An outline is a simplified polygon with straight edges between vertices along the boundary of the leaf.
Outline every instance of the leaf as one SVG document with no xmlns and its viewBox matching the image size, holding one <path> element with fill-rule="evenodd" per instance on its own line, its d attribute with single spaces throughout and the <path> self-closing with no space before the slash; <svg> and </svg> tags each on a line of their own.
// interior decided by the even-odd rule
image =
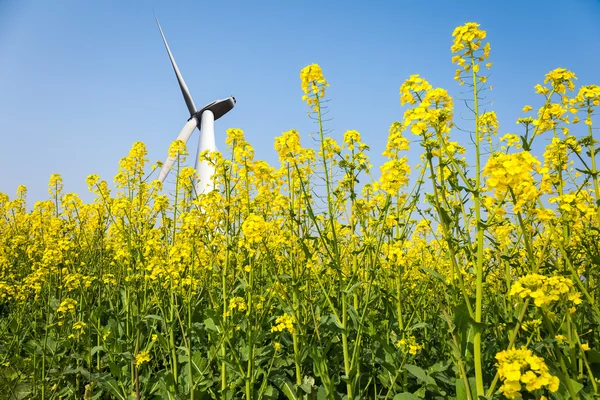
<svg viewBox="0 0 600 400">
<path fill-rule="evenodd" d="M 326 328 L 335 333 L 343 333 L 343 328 L 342 326 L 338 321 L 334 314 L 328 314 L 330 315 L 322 316 L 320 322 L 320 323 L 326 327 Z"/>
<path fill-rule="evenodd" d="M 445 371 L 449 368 L 452 363 L 450 360 L 445 361 L 447 362 L 441 361 L 440 361 L 436 363 L 427 369 L 428 374 L 436 373 L 440 373 Z"/>
<path fill-rule="evenodd" d="M 395 395 L 393 398 L 393 400 L 421 400 L 419 397 L 412 393 L 406 392 L 402 393 L 400 393 Z"/>
<path fill-rule="evenodd" d="M 305 393 L 310 394 L 311 394 L 315 383 L 315 379 L 312 377 L 308 376 L 304 376 L 302 380 L 302 385 L 301 383 L 300 387 Z"/>
<path fill-rule="evenodd" d="M 99 382 L 99 386 L 118 398 L 118 399 L 125 400 L 126 398 L 121 391 L 118 386 L 118 385 L 117 381 L 113 378 L 105 380 Z"/>
<path fill-rule="evenodd" d="M 122 372 L 121 374 L 122 369 L 117 364 L 113 362 L 109 362 L 109 368 L 111 372 L 111 375 L 117 378 L 121 378 Z"/>
<path fill-rule="evenodd" d="M 421 270 L 429 274 L 434 278 L 441 282 L 444 286 L 447 286 L 446 280 L 442 275 L 435 271 L 429 268 L 423 267 L 421 265 Z"/>
<path fill-rule="evenodd" d="M 212 318 L 208 318 L 204 320 L 204 324 L 206 328 L 206 329 L 215 332 L 219 332 L 219 330 Z"/>
<path fill-rule="evenodd" d="M 434 379 L 430 376 L 421 368 L 417 366 L 409 364 L 408 364 L 403 367 L 410 373 L 410 374 L 414 376 L 421 382 L 432 385 L 436 385 L 436 383 Z"/>
<path fill-rule="evenodd" d="M 468 381 L 470 387 L 468 389 L 465 385 L 463 379 L 458 379 L 457 377 L 456 382 L 456 394 L 457 392 L 456 400 L 467 400 L 468 398 L 467 394 L 467 390 L 470 390 L 472 399 L 477 399 L 476 390 L 476 383 L 475 378 L 469 378 Z"/>
<path fill-rule="evenodd" d="M 295 395 L 295 385 L 288 379 L 281 376 L 277 376 L 272 379 L 286 397 L 291 400 L 297 400 L 300 398 Z"/>
<path fill-rule="evenodd" d="M 467 390 L 465 386 L 464 381 L 461 379 L 456 379 L 456 385 L 455 383 L 456 393 L 456 400 L 466 400 L 468 399 L 467 394 Z"/>
<path fill-rule="evenodd" d="M 164 320 L 161 316 L 157 315 L 147 315 L 142 319 L 145 320 L 149 319 L 156 320 L 162 322 L 164 322 Z"/>
<path fill-rule="evenodd" d="M 92 357 L 99 351 L 105 351 L 107 350 L 103 347 L 105 346 L 95 346 L 91 349 L 90 354 Z"/>
<path fill-rule="evenodd" d="M 317 393 L 317 400 L 326 400 L 327 398 L 327 391 L 325 387 L 321 385 L 322 386 L 319 386 Z"/>
<path fill-rule="evenodd" d="M 16 400 L 20 400 L 24 399 L 29 398 L 33 391 L 33 388 L 31 384 L 21 383 L 16 386 L 13 390 L 12 394 L 14 399 Z"/>
<path fill-rule="evenodd" d="M 600 352 L 596 351 L 598 350 L 591 349 L 587 354 L 589 363 L 592 364 L 600 364 Z"/>
<path fill-rule="evenodd" d="M 410 332 L 411 331 L 424 328 L 429 327 L 429 324 L 425 322 L 422 322 L 415 324 L 410 327 L 409 328 Z"/>
<path fill-rule="evenodd" d="M 270 400 L 274 400 L 278 399 L 279 392 L 273 386 L 269 385 L 265 390 L 262 395 L 262 398 Z"/>
</svg>

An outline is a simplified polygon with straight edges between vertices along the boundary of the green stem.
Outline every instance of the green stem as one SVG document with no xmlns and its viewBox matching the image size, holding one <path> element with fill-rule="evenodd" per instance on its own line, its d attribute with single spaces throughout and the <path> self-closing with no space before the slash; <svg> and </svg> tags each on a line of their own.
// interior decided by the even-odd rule
<svg viewBox="0 0 600 400">
<path fill-rule="evenodd" d="M 475 321 L 477 324 L 475 325 L 473 341 L 474 347 L 474 360 L 477 395 L 482 397 L 484 394 L 482 358 L 483 357 L 481 349 L 482 341 L 482 323 L 483 287 L 483 261 L 484 231 L 481 214 L 481 154 L 480 143 L 482 138 L 480 136 L 480 130 L 478 93 L 477 78 L 475 70 L 475 58 L 471 54 L 471 65 L 474 93 L 475 133 L 476 157 L 476 185 L 474 193 L 474 203 L 476 223 L 477 241 L 476 287 Z"/>
<path fill-rule="evenodd" d="M 557 342 L 554 343 L 555 350 L 559 363 L 560 368 L 564 378 L 563 383 L 565 384 L 570 395 L 570 399 L 576 400 L 580 399 L 573 387 L 569 373 L 565 363 L 563 354 Z M 542 311 L 543 320 L 547 328 L 550 333 L 550 337 L 555 337 L 555 331 L 553 326 L 547 315 Z"/>
<path fill-rule="evenodd" d="M 347 331 L 348 333 L 347 306 L 347 294 L 342 291 L 342 341 L 345 373 L 347 381 L 346 383 L 348 399 L 353 399 L 353 392 L 351 372 L 350 364 L 350 360 L 348 348 L 348 338 Z"/>
</svg>

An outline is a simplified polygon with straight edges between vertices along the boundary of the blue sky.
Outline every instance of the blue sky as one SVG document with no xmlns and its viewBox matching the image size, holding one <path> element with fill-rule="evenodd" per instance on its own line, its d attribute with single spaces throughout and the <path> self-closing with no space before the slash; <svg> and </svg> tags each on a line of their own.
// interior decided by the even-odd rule
<svg viewBox="0 0 600 400">
<path fill-rule="evenodd" d="M 274 138 L 289 129 L 299 129 L 308 145 L 310 132 L 315 129 L 301 100 L 299 70 L 309 63 L 319 63 L 331 85 L 328 95 L 333 136 L 339 139 L 347 129 L 357 129 L 371 148 L 372 161 L 378 170 L 390 123 L 403 118 L 397 89 L 409 75 L 417 73 L 459 98 L 461 89 L 454 81 L 450 49 L 453 28 L 468 21 L 478 22 L 488 33 L 494 64 L 489 82 L 495 87 L 487 98 L 500 117 L 500 133 L 519 133 L 514 122 L 524 104 L 541 105 L 532 87 L 550 70 L 562 66 L 577 73 L 578 85 L 600 83 L 600 2 L 596 0 L 550 1 L 326 1 L 318 2 L 266 1 L 166 1 L 0 0 L 0 167 L 4 173 L 0 182 L 0 191 L 13 195 L 19 184 L 28 186 L 30 203 L 47 198 L 46 184 L 51 173 L 62 173 L 66 191 L 76 191 L 88 200 L 85 177 L 93 172 L 110 181 L 117 170 L 118 162 L 136 140 L 146 142 L 151 162 L 165 157 L 169 145 L 189 117 L 154 21 L 153 10 L 157 13 L 173 52 L 197 106 L 234 94 L 238 101 L 235 109 L 216 124 L 217 146 L 224 150 L 224 131 L 230 127 L 243 128 L 258 157 L 275 164 Z M 455 118 L 458 124 L 469 128 L 468 116 L 459 105 Z M 468 135 L 455 131 L 453 138 L 467 144 Z M 420 150 L 415 144 L 411 157 L 416 163 Z M 191 138 L 190 149 L 195 149 L 198 132 Z"/>
</svg>

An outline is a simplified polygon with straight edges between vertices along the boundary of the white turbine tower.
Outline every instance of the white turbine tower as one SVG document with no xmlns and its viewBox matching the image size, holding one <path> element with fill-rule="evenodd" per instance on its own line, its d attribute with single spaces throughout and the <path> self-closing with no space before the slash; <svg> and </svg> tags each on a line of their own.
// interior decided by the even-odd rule
<svg viewBox="0 0 600 400">
<path fill-rule="evenodd" d="M 190 113 L 190 118 L 178 135 L 177 140 L 181 140 L 187 143 L 195 128 L 199 128 L 200 134 L 195 162 L 195 168 L 198 174 L 198 178 L 195 183 L 196 194 L 206 193 L 214 189 L 212 178 L 214 174 L 214 167 L 205 161 L 199 161 L 199 155 L 205 150 L 218 151 L 215 144 L 214 127 L 214 121 L 220 118 L 232 109 L 236 102 L 233 96 L 225 99 L 213 101 L 197 111 L 190 93 L 184 81 L 168 45 L 164 34 L 157 17 L 156 21 L 159 29 L 186 104 Z M 165 161 L 159 175 L 158 179 L 163 183 L 176 160 L 172 157 L 168 157 Z"/>
</svg>

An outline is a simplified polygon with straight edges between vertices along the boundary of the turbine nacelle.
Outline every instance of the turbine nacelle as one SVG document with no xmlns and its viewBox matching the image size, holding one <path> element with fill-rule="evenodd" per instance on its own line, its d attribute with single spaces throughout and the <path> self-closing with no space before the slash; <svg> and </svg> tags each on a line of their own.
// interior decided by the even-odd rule
<svg viewBox="0 0 600 400">
<path fill-rule="evenodd" d="M 190 119 L 195 116 L 200 122 L 201 118 L 201 114 L 205 111 L 210 111 L 213 113 L 215 122 L 217 120 L 230 111 L 234 108 L 236 101 L 234 96 L 227 97 L 229 98 L 214 101 L 208 104 L 201 109 L 194 113 Z"/>
</svg>

